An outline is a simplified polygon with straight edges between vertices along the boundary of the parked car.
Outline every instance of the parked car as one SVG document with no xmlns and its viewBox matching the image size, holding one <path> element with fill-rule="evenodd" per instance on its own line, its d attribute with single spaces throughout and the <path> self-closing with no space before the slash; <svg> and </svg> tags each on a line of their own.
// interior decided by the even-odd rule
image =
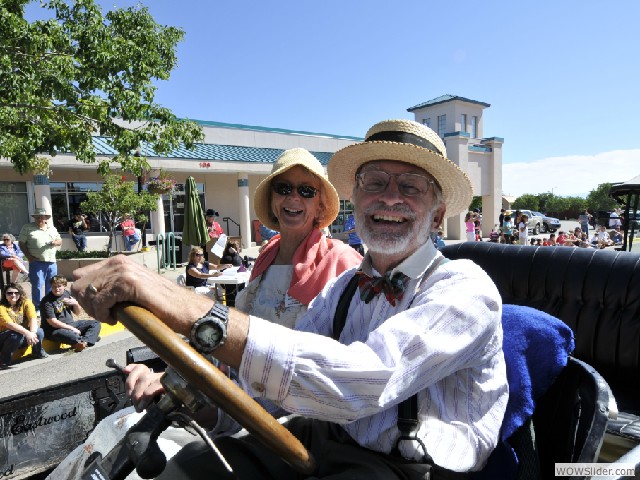
<svg viewBox="0 0 640 480">
<path fill-rule="evenodd" d="M 548 232 L 553 233 L 557 231 L 557 230 L 561 228 L 561 224 L 559 219 L 553 217 L 549 217 L 542 213 L 535 211 L 531 212 L 536 216 L 541 216 L 543 220 L 542 226 L 540 228 L 540 233 L 546 233 Z"/>
<path fill-rule="evenodd" d="M 534 212 L 530 210 L 520 209 L 520 213 L 528 215 L 528 230 L 534 235 L 539 235 L 543 226 L 543 216 Z"/>
</svg>

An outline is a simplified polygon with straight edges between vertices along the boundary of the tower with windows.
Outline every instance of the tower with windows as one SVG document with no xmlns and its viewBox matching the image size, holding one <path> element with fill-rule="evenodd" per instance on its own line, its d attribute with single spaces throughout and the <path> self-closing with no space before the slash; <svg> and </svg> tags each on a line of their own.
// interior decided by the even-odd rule
<svg viewBox="0 0 640 480">
<path fill-rule="evenodd" d="M 459 166 L 470 177 L 473 188 L 473 196 L 482 196 L 482 211 L 483 217 L 482 228 L 483 236 L 488 237 L 497 220 L 502 203 L 502 145 L 505 139 L 498 137 L 484 137 L 482 116 L 484 110 L 491 104 L 453 95 L 443 95 L 406 109 L 414 115 L 414 120 L 431 128 L 442 138 L 446 146 L 448 158 Z M 464 213 L 459 216 L 446 218 L 445 229 L 448 238 L 464 238 Z"/>
</svg>

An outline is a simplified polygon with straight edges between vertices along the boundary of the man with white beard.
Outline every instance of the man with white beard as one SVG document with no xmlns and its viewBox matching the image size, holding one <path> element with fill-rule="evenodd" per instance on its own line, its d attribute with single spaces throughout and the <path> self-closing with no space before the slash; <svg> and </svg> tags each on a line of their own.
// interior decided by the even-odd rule
<svg viewBox="0 0 640 480">
<path fill-rule="evenodd" d="M 247 393 L 265 404 L 277 405 L 280 414 L 292 415 L 286 425 L 318 460 L 318 470 L 312 478 L 361 479 L 466 478 L 466 473 L 481 469 L 497 443 L 509 392 L 502 349 L 501 300 L 495 285 L 483 270 L 469 260 L 446 261 L 429 236 L 439 228 L 446 214 L 455 215 L 467 210 L 473 196 L 467 175 L 447 158 L 444 143 L 433 130 L 410 120 L 388 120 L 372 126 L 363 142 L 339 150 L 328 163 L 329 178 L 342 198 L 353 198 L 358 233 L 369 249 L 360 267 L 347 271 L 324 288 L 292 330 L 229 308 L 223 339 L 213 346 L 213 356 L 235 369 Z M 108 311 L 117 301 L 133 301 L 155 312 L 175 331 L 193 338 L 194 324 L 212 311 L 211 300 L 163 283 L 160 290 L 157 276 L 124 259 L 116 257 L 76 272 L 73 291 L 88 313 L 103 321 L 110 321 Z M 236 472 L 232 478 L 201 440 L 187 446 L 170 461 L 161 479 L 240 478 L 301 478 L 285 463 L 265 449 L 249 435 L 231 437 L 241 428 L 225 412 L 219 412 L 211 434 Z M 144 406 L 157 391 L 140 377 L 127 382 L 134 404 Z"/>
</svg>

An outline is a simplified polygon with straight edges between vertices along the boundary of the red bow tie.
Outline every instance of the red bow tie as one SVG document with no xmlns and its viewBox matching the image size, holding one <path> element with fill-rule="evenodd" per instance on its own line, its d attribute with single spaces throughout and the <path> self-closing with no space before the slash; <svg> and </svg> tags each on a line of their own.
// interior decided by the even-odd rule
<svg viewBox="0 0 640 480">
<path fill-rule="evenodd" d="M 402 300 L 406 286 L 410 278 L 401 272 L 395 273 L 391 278 L 388 273 L 380 277 L 372 277 L 361 271 L 356 272 L 360 277 L 358 281 L 358 285 L 360 292 L 360 296 L 361 300 L 368 304 L 372 299 L 383 291 L 387 300 L 392 306 L 396 306 L 396 300 Z"/>
</svg>

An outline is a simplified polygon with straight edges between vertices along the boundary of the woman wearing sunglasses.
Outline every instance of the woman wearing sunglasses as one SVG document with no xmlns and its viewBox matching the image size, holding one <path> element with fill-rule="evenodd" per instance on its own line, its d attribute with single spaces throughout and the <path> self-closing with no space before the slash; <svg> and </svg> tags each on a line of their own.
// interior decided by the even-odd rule
<svg viewBox="0 0 640 480">
<path fill-rule="evenodd" d="M 14 283 L 10 283 L 5 286 L 0 303 L 0 369 L 8 369 L 14 352 L 22 347 L 32 346 L 33 358 L 44 358 L 49 357 L 42 345 L 44 333 L 38 322 L 34 305 L 27 297 L 21 285 Z"/>
<path fill-rule="evenodd" d="M 272 238 L 264 247 L 257 258 L 248 285 L 236 296 L 236 308 L 289 327 L 305 312 L 309 303 L 320 291 L 328 281 L 336 277 L 346 270 L 360 264 L 362 257 L 346 244 L 326 237 L 321 230 L 329 226 L 337 216 L 340 206 L 338 194 L 327 178 L 320 162 L 308 150 L 298 148 L 285 151 L 277 160 L 270 174 L 257 187 L 254 198 L 254 208 L 257 216 L 263 225 L 280 233 Z"/>
<path fill-rule="evenodd" d="M 310 302 L 322 289 L 326 283 L 350 268 L 360 265 L 362 258 L 358 252 L 344 243 L 326 237 L 321 230 L 331 224 L 339 212 L 339 197 L 333 185 L 329 182 L 319 161 L 305 149 L 298 148 L 285 151 L 276 161 L 271 172 L 258 186 L 254 196 L 254 209 L 259 220 L 268 228 L 279 231 L 263 248 L 256 260 L 247 286 L 236 294 L 235 307 L 245 313 L 258 316 L 288 327 L 293 327 L 296 321 L 306 310 Z M 162 373 L 150 371 L 145 365 L 131 365 L 124 369 L 128 373 L 127 386 L 138 412 L 145 408 L 150 398 L 164 390 L 159 381 Z M 192 252 L 202 252 L 201 247 L 193 247 Z M 206 413 L 200 420 L 207 426 Z M 190 254 L 190 264 L 195 262 Z"/>
<path fill-rule="evenodd" d="M 209 294 L 210 290 L 207 282 L 208 278 L 216 277 L 222 274 L 219 271 L 215 270 L 219 266 L 204 260 L 204 252 L 202 248 L 198 246 L 194 246 L 190 251 L 188 261 L 186 268 L 186 275 L 185 282 L 186 286 L 195 288 L 197 293 L 202 293 Z M 220 268 L 225 268 L 231 265 L 220 265 Z"/>
</svg>

